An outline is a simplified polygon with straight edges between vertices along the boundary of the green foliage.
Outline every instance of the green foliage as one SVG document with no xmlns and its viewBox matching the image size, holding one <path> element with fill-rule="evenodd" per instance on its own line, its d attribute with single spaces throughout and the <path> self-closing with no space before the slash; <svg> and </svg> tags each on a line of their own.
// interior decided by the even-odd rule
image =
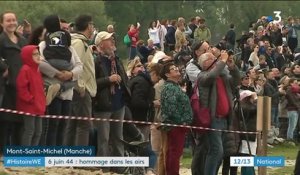
<svg viewBox="0 0 300 175">
<path fill-rule="evenodd" d="M 74 21 L 75 17 L 80 14 L 88 14 L 93 16 L 97 28 L 104 29 L 106 25 L 112 22 L 110 18 L 104 14 L 104 1 L 1 1 L 0 11 L 3 12 L 9 10 L 15 12 L 17 16 L 19 21 L 26 19 L 32 24 L 33 28 L 38 26 L 42 24 L 44 17 L 51 14 L 57 14 L 62 18 L 70 22 Z"/>
<path fill-rule="evenodd" d="M 142 26 L 141 25 L 140 39 L 148 40 L 147 28 L 152 20 L 170 19 L 176 19 L 179 17 L 184 17 L 188 23 L 191 17 L 199 16 L 205 18 L 207 26 L 211 29 L 212 35 L 212 40 L 213 44 L 219 41 L 225 34 L 228 29 L 228 25 L 233 22 L 236 26 L 237 38 L 242 31 L 247 31 L 250 22 L 255 21 L 262 16 L 271 16 L 275 18 L 274 11 L 281 11 L 282 20 L 286 20 L 288 16 L 296 16 L 298 12 L 297 8 L 300 4 L 298 1 L 184 1 L 97 1 L 83 1 L 1 1 L 0 11 L 12 10 L 16 13 L 20 21 L 25 18 L 29 20 L 34 27 L 41 24 L 45 16 L 51 14 L 57 14 L 68 21 L 73 21 L 76 16 L 80 14 L 92 14 L 94 18 L 95 23 L 98 30 L 105 30 L 108 24 L 115 24 L 115 29 L 117 33 L 117 43 L 119 52 L 122 58 L 126 57 L 126 47 L 122 41 L 125 34 L 126 34 L 128 25 L 140 22 Z"/>
</svg>

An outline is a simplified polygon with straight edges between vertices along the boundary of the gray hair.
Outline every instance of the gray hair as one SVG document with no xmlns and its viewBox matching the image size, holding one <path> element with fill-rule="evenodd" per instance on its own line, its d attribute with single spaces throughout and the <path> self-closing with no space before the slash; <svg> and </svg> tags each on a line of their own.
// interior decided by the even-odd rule
<svg viewBox="0 0 300 175">
<path fill-rule="evenodd" d="M 199 57 L 197 61 L 198 61 L 198 63 L 203 70 L 203 62 L 207 60 L 208 59 L 209 59 L 210 54 L 209 53 L 205 53 L 203 54 Z"/>
</svg>

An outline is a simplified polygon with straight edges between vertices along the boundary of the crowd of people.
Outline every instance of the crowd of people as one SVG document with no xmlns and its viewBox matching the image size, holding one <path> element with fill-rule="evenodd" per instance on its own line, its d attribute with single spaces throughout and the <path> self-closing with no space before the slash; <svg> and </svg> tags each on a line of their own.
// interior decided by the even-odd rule
<svg viewBox="0 0 300 175">
<path fill-rule="evenodd" d="M 256 104 L 257 96 L 271 96 L 271 111 L 273 131 L 282 127 L 278 117 L 289 117 L 286 138 L 289 142 L 296 142 L 299 110 L 300 106 L 300 64 L 297 31 L 300 27 L 299 20 L 289 17 L 286 22 L 275 22 L 264 16 L 249 26 L 249 31 L 245 32 L 237 40 L 234 23 L 229 25 L 229 29 L 220 42 L 212 45 L 210 37 L 214 34 L 205 23 L 205 19 L 197 16 L 192 18 L 189 23 L 181 16 L 176 20 L 151 21 L 146 42 L 138 37 L 142 23 L 130 24 L 127 31 L 128 64 L 124 66 L 122 61 L 118 56 L 118 50 L 115 44 L 116 36 L 113 25 L 107 25 L 107 31 L 95 32 L 94 22 L 92 16 L 79 14 L 71 25 L 57 15 L 50 15 L 45 18 L 42 25 L 32 30 L 29 21 L 18 27 L 16 13 L 9 11 L 1 14 L 0 19 L 1 28 L 0 41 L 0 107 L 8 109 L 15 109 L 33 114 L 33 116 L 22 116 L 10 113 L 0 113 L 0 152 L 2 156 L 4 145 L 16 145 L 33 146 L 40 145 L 53 146 L 57 145 L 74 146 L 83 146 L 92 145 L 96 146 L 96 156 L 124 156 L 125 152 L 123 141 L 149 141 L 149 146 L 144 149 L 143 156 L 148 156 L 150 161 L 146 174 L 173 175 L 179 174 L 180 162 L 187 136 L 192 136 L 193 158 L 191 168 L 193 175 L 218 175 L 219 167 L 223 163 L 222 174 L 237 174 L 237 168 L 229 167 L 230 155 L 255 155 L 257 139 L 255 135 L 240 134 L 215 131 L 190 130 L 186 128 L 161 125 L 130 124 L 120 122 L 48 119 L 41 117 L 46 114 L 85 117 L 91 118 L 142 121 L 184 125 L 195 125 L 195 113 L 190 103 L 190 97 L 196 93 L 202 108 L 207 111 L 210 128 L 225 130 L 256 131 Z M 102 172 L 124 173 L 124 168 L 102 168 Z M 254 175 L 254 168 L 242 166 L 242 175 Z M 246 149 L 249 142 L 252 149 Z M 240 117 L 243 110 L 244 120 Z M 241 109 L 237 108 L 237 101 Z"/>
</svg>

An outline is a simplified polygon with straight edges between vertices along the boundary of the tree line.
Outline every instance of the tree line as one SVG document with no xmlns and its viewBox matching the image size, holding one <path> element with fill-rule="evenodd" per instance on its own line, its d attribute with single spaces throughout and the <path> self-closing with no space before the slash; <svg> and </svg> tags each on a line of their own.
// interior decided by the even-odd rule
<svg viewBox="0 0 300 175">
<path fill-rule="evenodd" d="M 249 22 L 255 21 L 262 16 L 271 16 L 275 18 L 274 11 L 281 11 L 282 20 L 286 20 L 287 16 L 299 16 L 297 9 L 300 3 L 296 1 L 187 1 L 182 1 L 2 1 L 0 7 L 1 12 L 9 10 L 13 11 L 17 14 L 20 24 L 24 18 L 32 24 L 33 28 L 41 25 L 45 16 L 51 14 L 57 14 L 62 18 L 70 22 L 78 15 L 83 13 L 93 15 L 95 24 L 98 30 L 106 30 L 107 24 L 114 24 L 118 39 L 117 43 L 123 59 L 127 50 L 123 44 L 123 36 L 126 34 L 128 25 L 134 23 L 139 22 L 142 24 L 140 38 L 144 39 L 148 39 L 147 33 L 147 29 L 151 20 L 172 19 L 176 19 L 181 16 L 185 18 L 187 22 L 193 17 L 198 16 L 205 18 L 206 22 L 212 33 L 212 41 L 216 42 L 221 39 L 228 29 L 229 23 L 235 23 L 237 36 L 241 35 L 241 31 L 248 31 Z"/>
</svg>

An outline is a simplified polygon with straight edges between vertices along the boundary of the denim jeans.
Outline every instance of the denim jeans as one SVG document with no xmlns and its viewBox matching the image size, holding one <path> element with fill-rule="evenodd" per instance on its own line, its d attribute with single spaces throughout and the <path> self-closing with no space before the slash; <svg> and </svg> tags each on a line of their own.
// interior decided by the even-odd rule
<svg viewBox="0 0 300 175">
<path fill-rule="evenodd" d="M 208 150 L 206 158 L 205 165 L 204 175 L 216 175 L 220 165 L 223 159 L 224 152 L 223 151 L 223 144 L 224 134 L 223 132 L 215 131 L 208 131 L 207 135 L 208 145 Z M 211 124 L 211 128 L 218 129 L 227 129 L 227 119 L 225 118 L 213 118 Z"/>
<path fill-rule="evenodd" d="M 138 48 L 134 47 L 131 46 L 129 50 L 129 60 L 135 59 L 134 58 L 137 54 L 137 49 Z"/>
<path fill-rule="evenodd" d="M 141 155 L 136 155 L 138 156 L 142 156 L 149 157 L 149 168 L 150 168 L 154 169 L 156 164 L 157 158 L 157 157 L 153 150 L 152 149 L 151 145 L 149 142 L 149 146 L 148 146 L 142 151 Z"/>
<path fill-rule="evenodd" d="M 66 123 L 65 122 L 65 120 L 57 119 L 49 119 L 48 130 L 46 134 L 47 134 L 46 143 L 47 146 L 55 146 L 62 145 L 62 142 L 64 134 L 64 130 L 65 126 L 60 124 Z M 58 98 L 55 98 L 48 107 L 48 111 L 49 115 L 60 115 L 69 116 L 70 114 L 71 101 L 69 100 L 62 100 Z"/>
<path fill-rule="evenodd" d="M 35 146 L 39 145 L 40 137 L 41 139 L 42 129 L 42 118 L 38 117 L 28 116 L 24 116 L 24 130 L 22 138 L 22 143 L 21 141 L 22 146 Z"/>
<path fill-rule="evenodd" d="M 208 147 L 207 138 L 207 134 L 205 133 L 196 133 L 196 138 L 194 139 L 198 140 L 195 142 L 197 142 L 194 147 L 193 154 L 192 164 L 191 167 L 192 175 L 202 175 L 204 174 L 205 164 Z"/>
<path fill-rule="evenodd" d="M 279 120 L 278 107 L 271 107 L 271 125 L 275 126 L 275 128 L 279 128 Z"/>
<path fill-rule="evenodd" d="M 288 115 L 289 123 L 287 133 L 287 139 L 293 140 L 294 136 L 294 131 L 297 125 L 298 121 L 298 112 L 296 111 L 288 111 L 287 114 Z"/>
</svg>

